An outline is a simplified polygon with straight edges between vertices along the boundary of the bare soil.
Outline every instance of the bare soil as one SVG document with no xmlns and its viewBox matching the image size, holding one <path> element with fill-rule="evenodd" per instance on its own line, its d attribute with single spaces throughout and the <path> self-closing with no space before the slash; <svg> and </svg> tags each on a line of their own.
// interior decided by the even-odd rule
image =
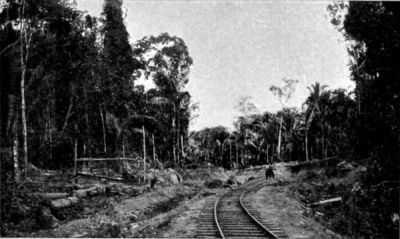
<svg viewBox="0 0 400 239">
<path fill-rule="evenodd" d="M 252 198 L 252 206 L 258 209 L 263 219 L 267 221 L 270 221 L 280 226 L 290 238 L 296 238 L 300 239 L 311 238 L 319 238 L 323 239 L 328 238 L 343 238 L 343 237 L 326 228 L 312 218 L 305 216 L 307 214 L 307 210 L 297 202 L 297 201 L 290 197 L 290 184 L 280 186 L 279 183 L 274 186 L 268 186 L 261 189 L 253 194 L 248 196 Z"/>
<path fill-rule="evenodd" d="M 197 220 L 206 202 L 221 193 L 254 178 L 264 178 L 265 167 L 256 167 L 239 171 L 225 171 L 221 169 L 204 169 L 189 171 L 180 185 L 158 186 L 151 190 L 144 190 L 143 194 L 136 196 L 121 195 L 111 196 L 98 196 L 82 201 L 79 210 L 74 214 L 79 214 L 79 218 L 68 218 L 61 220 L 56 228 L 36 231 L 31 233 L 13 232 L 8 236 L 31 237 L 124 237 L 147 238 L 192 238 L 196 236 Z M 326 228 L 308 214 L 307 210 L 294 198 L 290 189 L 297 181 L 282 166 L 277 165 L 275 170 L 276 179 L 270 180 L 268 186 L 248 195 L 253 207 L 259 210 L 264 219 L 278 224 L 292 238 L 345 238 Z M 224 182 L 223 187 L 207 188 L 205 181 L 219 180 Z M 227 180 L 237 182 L 233 185 L 226 185 Z"/>
</svg>

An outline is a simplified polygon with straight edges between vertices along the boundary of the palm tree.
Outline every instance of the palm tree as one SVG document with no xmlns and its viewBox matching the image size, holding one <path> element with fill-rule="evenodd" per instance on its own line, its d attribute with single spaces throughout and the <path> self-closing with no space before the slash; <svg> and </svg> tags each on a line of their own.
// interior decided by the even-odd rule
<svg viewBox="0 0 400 239">
<path fill-rule="evenodd" d="M 309 90 L 310 94 L 304 103 L 307 107 L 305 117 L 306 128 L 305 132 L 306 150 L 306 157 L 308 160 L 308 132 L 316 116 L 318 117 L 319 121 L 317 124 L 320 129 L 321 133 L 321 146 L 322 158 L 325 154 L 324 123 L 325 125 L 324 119 L 324 115 L 325 111 L 323 108 L 322 99 L 325 97 L 329 97 L 329 92 L 325 91 L 328 85 L 322 85 L 318 82 L 317 82 L 306 88 Z"/>
<path fill-rule="evenodd" d="M 116 133 L 115 146 L 118 150 L 118 145 L 121 140 L 122 142 L 122 156 L 125 157 L 126 153 L 125 151 L 128 137 L 129 137 L 136 133 L 141 133 L 143 136 L 143 159 L 144 181 L 146 181 L 146 152 L 146 128 L 153 132 L 165 133 L 165 129 L 159 121 L 155 118 L 151 116 L 138 114 L 131 108 L 135 106 L 130 103 L 124 106 L 127 109 L 128 115 L 125 119 L 120 119 L 111 113 L 106 112 L 106 121 L 109 129 L 113 129 Z"/>
<path fill-rule="evenodd" d="M 175 85 L 172 81 L 168 81 L 171 87 L 167 94 L 152 97 L 150 100 L 151 103 L 161 105 L 171 105 L 173 110 L 172 115 L 173 115 L 172 120 L 172 127 L 173 133 L 172 137 L 173 145 L 173 150 L 174 162 L 179 162 L 179 156 L 180 158 L 179 151 L 179 142 L 181 134 L 180 129 L 181 129 L 180 120 L 181 111 L 187 109 L 190 98 L 190 94 L 187 92 L 179 92 Z M 183 148 L 183 145 L 180 146 Z"/>
<path fill-rule="evenodd" d="M 262 140 L 259 145 L 258 152 L 257 160 L 259 160 L 262 150 L 263 147 L 266 143 L 267 147 L 266 151 L 267 155 L 267 161 L 269 164 L 269 150 L 270 144 L 269 146 L 270 131 L 269 126 L 270 126 L 269 122 L 265 122 L 264 120 L 260 119 L 255 122 L 255 127 L 259 133 L 262 139 Z"/>
</svg>

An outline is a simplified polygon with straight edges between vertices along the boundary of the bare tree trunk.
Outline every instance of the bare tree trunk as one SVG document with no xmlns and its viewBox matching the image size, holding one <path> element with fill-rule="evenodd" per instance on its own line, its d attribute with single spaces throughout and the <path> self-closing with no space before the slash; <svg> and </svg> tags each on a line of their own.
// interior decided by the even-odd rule
<svg viewBox="0 0 400 239">
<path fill-rule="evenodd" d="M 177 160 L 176 158 L 176 154 L 175 139 L 175 132 L 174 132 L 173 133 L 173 137 L 172 141 L 173 147 L 173 156 L 174 164 L 175 164 Z M 173 131 L 174 131 L 176 130 L 175 125 L 175 116 L 172 120 L 172 127 Z"/>
<path fill-rule="evenodd" d="M 124 136 L 123 135 L 122 144 L 122 155 L 124 159 L 126 156 L 126 150 L 125 146 L 126 140 Z"/>
<path fill-rule="evenodd" d="M 270 146 L 271 145 L 267 144 L 267 161 L 268 165 L 270 163 L 269 154 L 269 150 Z"/>
<path fill-rule="evenodd" d="M 281 141 L 282 129 L 283 117 L 281 116 L 280 120 L 280 124 L 279 133 L 278 140 L 277 153 L 279 161 L 281 161 Z"/>
<path fill-rule="evenodd" d="M 49 119 L 48 117 L 49 123 L 49 161 L 52 165 L 53 161 L 53 153 L 52 149 L 53 141 L 53 136 L 52 132 L 53 126 L 52 116 L 54 115 L 55 103 L 55 89 L 56 88 L 52 87 L 51 98 L 49 105 Z"/>
<path fill-rule="evenodd" d="M 92 157 L 92 146 L 90 134 L 90 126 L 89 122 L 88 109 L 87 96 L 86 87 L 84 87 L 85 106 L 85 114 L 86 128 L 86 132 L 88 141 L 88 145 L 89 157 Z"/>
<path fill-rule="evenodd" d="M 27 135 L 27 128 L 26 113 L 25 94 L 25 79 L 26 67 L 24 63 L 23 63 L 22 67 L 23 67 L 21 79 L 21 111 L 22 121 L 23 141 L 23 158 L 25 167 L 24 171 L 24 175 L 26 179 L 27 177 L 28 161 L 27 157 L 28 157 Z"/>
<path fill-rule="evenodd" d="M 239 166 L 239 162 L 238 160 L 239 156 L 238 158 L 239 153 L 238 146 L 236 142 L 236 168 L 240 167 Z"/>
<path fill-rule="evenodd" d="M 247 158 L 247 136 L 248 138 L 247 134 L 247 132 L 248 134 L 247 129 L 245 129 L 245 134 L 244 149 L 244 158 L 245 158 L 243 161 L 243 151 L 241 155 L 242 155 L 241 160 L 242 165 L 244 165 Z"/>
<path fill-rule="evenodd" d="M 180 153 L 179 138 L 179 132 L 176 138 L 176 146 L 177 160 L 178 165 L 180 165 Z"/>
<path fill-rule="evenodd" d="M 241 155 L 240 160 L 240 164 L 243 165 L 244 165 L 243 158 L 243 150 L 241 150 L 240 157 Z"/>
<path fill-rule="evenodd" d="M 328 154 L 327 155 L 328 151 L 329 145 L 328 143 L 326 146 L 325 144 L 325 149 L 324 153 L 325 157 L 323 158 L 327 158 Z"/>
<path fill-rule="evenodd" d="M 21 72 L 20 91 L 21 95 L 21 112 L 22 120 L 23 142 L 23 152 L 24 170 L 25 180 L 27 177 L 27 170 L 28 166 L 27 157 L 27 130 L 26 113 L 25 90 L 25 86 L 26 64 L 26 55 L 24 55 L 27 49 L 25 49 L 24 51 L 24 41 L 25 43 L 25 47 L 27 48 L 27 43 L 24 39 L 24 33 L 26 36 L 26 29 L 24 23 L 22 19 L 24 14 L 25 6 L 25 1 L 23 1 L 22 4 L 22 9 L 20 13 L 20 21 L 21 19 L 20 28 L 20 50 Z"/>
<path fill-rule="evenodd" d="M 309 161 L 308 148 L 308 130 L 306 130 L 305 133 L 305 149 L 306 157 L 306 161 Z"/>
<path fill-rule="evenodd" d="M 19 160 L 19 155 L 18 151 L 19 143 L 17 131 L 15 126 L 14 128 L 15 128 L 14 132 L 13 149 L 14 173 L 14 178 L 16 182 L 19 182 L 20 180 Z M 16 124 L 15 122 L 14 124 Z"/>
<path fill-rule="evenodd" d="M 175 143 L 173 146 L 173 152 L 174 164 L 175 166 L 176 160 L 176 152 Z"/>
<path fill-rule="evenodd" d="M 183 136 L 182 134 L 180 140 L 181 138 L 181 147 L 182 157 L 181 158 L 183 162 L 185 156 L 184 147 Z"/>
<path fill-rule="evenodd" d="M 100 113 L 102 125 L 103 137 L 103 141 L 104 153 L 108 152 L 107 151 L 106 138 L 106 130 L 105 125 L 104 118 L 101 106 L 100 104 L 99 107 Z"/>
<path fill-rule="evenodd" d="M 152 134 L 152 139 L 153 153 L 153 161 L 155 165 L 156 163 L 156 156 L 155 147 L 155 143 L 154 134 Z"/>
<path fill-rule="evenodd" d="M 77 149 L 78 145 L 77 134 L 78 134 L 77 130 L 77 126 L 75 123 L 75 133 L 76 133 L 74 141 L 74 176 L 78 175 L 77 174 L 77 163 L 78 153 Z M 75 184 L 75 179 L 74 182 Z"/>
<path fill-rule="evenodd" d="M 324 159 L 325 157 L 324 152 L 325 154 L 325 144 L 324 146 L 325 142 L 324 143 L 325 139 L 324 136 L 322 133 L 321 146 L 321 159 Z"/>
<path fill-rule="evenodd" d="M 180 148 L 179 144 L 180 146 L 179 140 L 180 142 L 180 128 L 179 111 L 179 107 L 175 106 L 176 114 L 176 141 L 177 157 L 178 165 L 181 165 L 181 159 Z"/>
<path fill-rule="evenodd" d="M 146 144 L 145 139 L 146 141 L 145 134 L 145 128 L 143 124 L 142 128 L 143 136 L 143 160 L 144 166 L 143 170 L 145 171 L 143 171 L 144 175 L 143 174 L 144 179 L 144 183 L 146 183 Z"/>
<path fill-rule="evenodd" d="M 229 144 L 230 148 L 229 154 L 230 152 L 229 157 L 230 164 L 229 167 L 231 170 L 232 166 L 232 147 L 231 143 Z"/>
</svg>

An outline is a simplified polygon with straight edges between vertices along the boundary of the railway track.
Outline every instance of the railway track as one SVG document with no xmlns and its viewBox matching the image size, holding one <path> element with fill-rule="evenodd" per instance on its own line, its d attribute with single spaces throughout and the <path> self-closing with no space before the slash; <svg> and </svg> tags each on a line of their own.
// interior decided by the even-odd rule
<svg viewBox="0 0 400 239">
<path fill-rule="evenodd" d="M 273 223 L 264 221 L 261 219 L 260 215 L 255 209 L 251 207 L 245 196 L 251 192 L 265 185 L 265 180 L 257 180 L 241 186 L 222 195 L 210 199 L 206 204 L 199 218 L 199 226 L 197 230 L 197 237 L 208 238 L 212 237 L 225 238 L 231 238 L 235 237 L 244 238 L 289 238 L 278 226 Z"/>
</svg>

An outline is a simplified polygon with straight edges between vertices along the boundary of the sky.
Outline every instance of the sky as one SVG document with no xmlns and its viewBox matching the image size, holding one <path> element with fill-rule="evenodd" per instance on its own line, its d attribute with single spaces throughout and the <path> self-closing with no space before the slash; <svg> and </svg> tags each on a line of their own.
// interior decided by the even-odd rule
<svg viewBox="0 0 400 239">
<path fill-rule="evenodd" d="M 299 82 L 291 99 L 287 102 L 286 106 L 300 109 L 308 94 L 307 86 L 318 82 L 328 85 L 330 89 L 342 88 L 350 90 L 354 89 L 354 83 L 350 81 L 346 43 L 343 37 L 330 22 L 329 14 L 326 9 L 330 1 L 291 1 L 219 0 L 148 0 L 144 1 L 132 0 L 125 0 L 123 7 L 126 14 L 125 24 L 130 35 L 130 42 L 133 43 L 145 36 L 156 35 L 165 32 L 182 38 L 188 47 L 194 62 L 189 75 L 189 82 L 185 89 L 192 95 L 192 102 L 198 102 L 200 107 L 199 116 L 190 126 L 191 131 L 220 125 L 231 128 L 238 113 L 235 108 L 240 98 L 250 96 L 260 112 L 277 112 L 282 106 L 269 89 L 271 85 L 282 86 L 282 78 L 297 79 Z M 77 7 L 94 16 L 100 16 L 104 0 L 77 0 Z"/>
</svg>

